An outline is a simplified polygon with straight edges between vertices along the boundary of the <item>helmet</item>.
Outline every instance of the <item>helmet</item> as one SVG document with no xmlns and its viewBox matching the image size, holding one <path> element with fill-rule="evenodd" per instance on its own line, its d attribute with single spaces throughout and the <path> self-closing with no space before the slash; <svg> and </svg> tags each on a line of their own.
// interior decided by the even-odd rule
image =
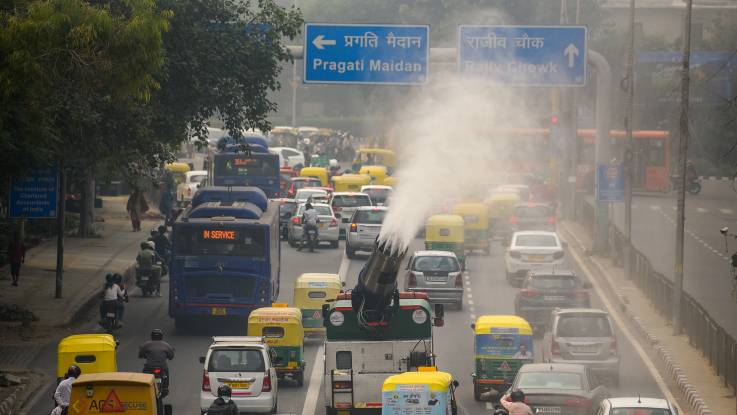
<svg viewBox="0 0 737 415">
<path fill-rule="evenodd" d="M 525 399 L 525 395 L 523 391 L 518 389 L 516 389 L 511 392 L 510 397 L 513 403 L 514 402 L 523 402 Z"/>
<path fill-rule="evenodd" d="M 76 365 L 70 365 L 68 369 L 66 374 L 68 378 L 69 377 L 78 378 L 81 374 L 81 368 Z"/>
<path fill-rule="evenodd" d="M 222 397 L 226 396 L 230 397 L 232 393 L 231 387 L 227 384 L 223 384 L 218 387 L 217 394 L 218 397 Z"/>
<path fill-rule="evenodd" d="M 142 243 L 141 241 L 140 248 L 143 250 L 148 248 L 149 247 L 148 242 L 149 241 L 143 241 Z"/>
<path fill-rule="evenodd" d="M 303 142 L 305 145 L 309 145 L 311 142 L 310 138 L 305 138 L 304 137 Z"/>
<path fill-rule="evenodd" d="M 164 225 L 160 225 L 158 228 L 158 233 L 162 235 L 166 233 L 167 231 L 167 227 Z"/>
<path fill-rule="evenodd" d="M 158 230 L 156 228 L 152 228 L 150 232 L 150 236 L 153 236 L 151 237 L 158 235 Z"/>
<path fill-rule="evenodd" d="M 305 204 L 305 210 L 311 209 L 313 208 L 312 204 L 308 202 L 308 203 Z"/>
<path fill-rule="evenodd" d="M 164 335 L 162 330 L 157 328 L 152 330 L 150 336 L 152 341 L 153 340 L 163 340 Z"/>
<path fill-rule="evenodd" d="M 118 284 L 122 282 L 122 275 L 118 273 L 116 273 L 112 275 L 113 279 L 114 282 Z"/>
<path fill-rule="evenodd" d="M 155 250 L 155 242 L 153 241 L 147 241 L 147 244 L 150 249 Z"/>
<path fill-rule="evenodd" d="M 106 282 L 114 282 L 114 275 L 110 273 L 109 273 L 105 276 Z"/>
</svg>

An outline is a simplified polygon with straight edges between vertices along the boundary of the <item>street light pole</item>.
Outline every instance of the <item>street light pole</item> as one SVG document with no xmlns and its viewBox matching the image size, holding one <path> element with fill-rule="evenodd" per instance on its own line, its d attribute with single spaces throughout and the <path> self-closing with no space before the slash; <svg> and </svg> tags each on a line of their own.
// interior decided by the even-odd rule
<svg viewBox="0 0 737 415">
<path fill-rule="evenodd" d="M 625 275 L 628 279 L 632 279 L 632 247 L 631 242 L 632 218 L 633 165 L 634 158 L 633 149 L 633 137 L 632 137 L 634 105 L 634 54 L 635 32 L 635 4 L 636 0 L 630 0 L 629 32 L 629 41 L 626 68 L 627 103 L 625 120 L 626 136 L 626 148 L 624 157 L 625 179 L 625 198 L 624 202 L 625 216 L 624 242 L 623 253 L 623 263 Z"/>
<path fill-rule="evenodd" d="M 297 94 L 298 83 L 297 82 L 297 70 L 296 68 L 297 64 L 295 59 L 293 59 L 292 64 L 292 75 L 291 86 L 292 90 L 291 105 L 291 126 L 296 127 Z"/>
<path fill-rule="evenodd" d="M 673 334 L 680 334 L 682 330 L 681 309 L 683 290 L 684 238 L 685 216 L 686 169 L 688 144 L 690 136 L 688 121 L 689 114 L 690 60 L 691 36 L 692 0 L 686 0 L 684 31 L 681 86 L 681 109 L 679 127 L 680 134 L 679 145 L 678 173 L 676 179 L 678 185 L 676 242 L 674 284 L 673 297 Z"/>
</svg>

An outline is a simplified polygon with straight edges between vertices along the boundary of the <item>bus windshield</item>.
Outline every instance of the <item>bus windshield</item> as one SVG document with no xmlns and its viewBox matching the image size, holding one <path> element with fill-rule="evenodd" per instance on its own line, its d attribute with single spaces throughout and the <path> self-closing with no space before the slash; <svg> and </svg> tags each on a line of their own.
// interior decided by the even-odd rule
<svg viewBox="0 0 737 415">
<path fill-rule="evenodd" d="M 247 227 L 229 228 L 204 226 L 178 229 L 175 241 L 175 251 L 177 255 L 197 255 L 230 256 L 265 257 L 265 235 L 263 227 Z"/>
</svg>

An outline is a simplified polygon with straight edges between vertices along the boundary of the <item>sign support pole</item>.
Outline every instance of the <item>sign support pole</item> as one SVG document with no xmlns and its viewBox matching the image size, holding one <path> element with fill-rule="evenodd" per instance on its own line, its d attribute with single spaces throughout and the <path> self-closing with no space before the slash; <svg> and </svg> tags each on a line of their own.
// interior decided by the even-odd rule
<svg viewBox="0 0 737 415">
<path fill-rule="evenodd" d="M 633 166 L 634 160 L 632 130 L 633 132 L 634 96 L 634 63 L 635 23 L 635 0 L 630 0 L 630 14 L 629 18 L 630 28 L 626 73 L 626 83 L 628 95 L 625 120 L 626 136 L 626 148 L 624 156 L 625 180 L 625 198 L 624 205 L 625 213 L 623 257 L 623 266 L 626 279 L 633 279 L 632 262 L 632 247 L 631 243 L 632 219 Z"/>
<path fill-rule="evenodd" d="M 612 76 L 610 66 L 602 54 L 589 49 L 588 54 L 589 62 L 596 70 L 597 74 L 596 99 L 596 129 L 595 152 L 595 162 L 597 170 L 601 165 L 610 163 L 609 141 L 611 94 L 611 86 Z M 593 244 L 594 251 L 598 253 L 606 253 L 608 244 L 609 220 L 609 202 L 596 200 L 595 211 L 595 222 Z M 596 188 L 599 189 L 598 176 L 597 176 Z"/>
<path fill-rule="evenodd" d="M 65 222 L 65 198 L 66 176 L 64 168 L 64 162 L 62 159 L 59 163 L 59 185 L 58 196 L 57 219 L 57 249 L 56 268 L 55 291 L 55 298 L 62 299 L 63 275 L 64 238 Z"/>
</svg>

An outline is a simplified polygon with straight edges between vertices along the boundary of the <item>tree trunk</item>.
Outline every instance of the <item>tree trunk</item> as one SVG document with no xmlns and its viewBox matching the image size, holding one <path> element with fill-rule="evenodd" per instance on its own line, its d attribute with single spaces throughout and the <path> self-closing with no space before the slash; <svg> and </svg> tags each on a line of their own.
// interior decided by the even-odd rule
<svg viewBox="0 0 737 415">
<path fill-rule="evenodd" d="M 82 181 L 81 192 L 80 220 L 79 229 L 79 236 L 84 237 L 94 236 L 94 212 L 95 190 L 95 180 L 91 169 L 86 169 L 84 172 L 84 176 Z"/>
</svg>

